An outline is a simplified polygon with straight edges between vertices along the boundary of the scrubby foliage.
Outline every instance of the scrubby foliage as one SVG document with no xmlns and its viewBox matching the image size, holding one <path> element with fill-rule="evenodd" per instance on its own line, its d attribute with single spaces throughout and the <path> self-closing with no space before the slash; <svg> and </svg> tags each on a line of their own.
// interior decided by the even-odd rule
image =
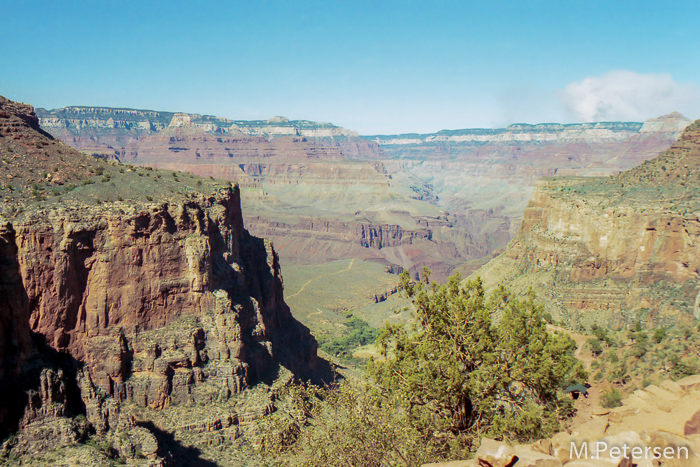
<svg viewBox="0 0 700 467">
<path fill-rule="evenodd" d="M 289 407 L 268 418 L 266 436 L 261 448 L 266 458 L 289 465 L 362 465 L 366 466 L 419 465 L 430 460 L 468 457 L 482 436 L 524 441 L 550 435 L 559 429 L 559 418 L 570 415 L 571 403 L 559 389 L 573 382 L 586 381 L 587 375 L 574 356 L 575 343 L 564 333 L 549 334 L 539 305 L 531 294 L 521 300 L 501 288 L 488 298 L 480 281 L 463 282 L 455 275 L 446 286 L 430 282 L 428 274 L 416 284 L 404 273 L 401 284 L 414 305 L 415 321 L 412 326 L 385 325 L 377 341 L 383 356 L 367 365 L 367 383 L 340 384 L 330 388 L 292 387 L 286 390 Z"/>
<path fill-rule="evenodd" d="M 270 465 L 287 465 L 315 467 L 319 465 L 334 466 L 360 465 L 369 467 L 392 466 L 419 466 L 432 460 L 444 457 L 443 440 L 434 436 L 431 432 L 422 432 L 410 420 L 407 403 L 396 397 L 387 397 L 375 388 L 366 387 L 359 389 L 346 381 L 326 388 L 296 385 L 286 388 L 281 398 L 288 404 L 271 417 L 267 417 L 260 452 Z"/>
<path fill-rule="evenodd" d="M 612 408 L 621 406 L 622 395 L 617 388 L 611 388 L 611 389 L 603 393 L 600 400 L 602 406 L 606 408 Z"/>
<path fill-rule="evenodd" d="M 645 331 L 639 322 L 628 330 L 609 330 L 596 326 L 592 326 L 592 332 L 597 336 L 586 343 L 596 359 L 591 366 L 594 373 L 593 377 L 596 382 L 606 381 L 614 384 L 625 385 L 642 381 L 650 384 L 656 379 L 668 378 L 673 380 L 700 373 L 700 337 L 694 329 L 686 325 L 667 328 L 660 327 Z"/>
</svg>

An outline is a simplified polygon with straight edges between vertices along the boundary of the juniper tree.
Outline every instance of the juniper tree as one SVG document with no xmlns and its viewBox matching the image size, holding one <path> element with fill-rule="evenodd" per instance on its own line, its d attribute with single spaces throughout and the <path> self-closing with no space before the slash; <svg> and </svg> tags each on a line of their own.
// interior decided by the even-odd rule
<svg viewBox="0 0 700 467">
<path fill-rule="evenodd" d="M 573 355 L 575 344 L 565 333 L 548 333 L 543 316 L 543 308 L 536 303 L 532 291 L 522 300 L 500 287 L 488 298 L 480 279 L 463 283 L 459 276 L 452 277 L 446 285 L 439 285 L 426 278 L 414 284 L 406 272 L 402 277 L 402 287 L 412 302 L 417 317 L 414 327 L 386 326 L 377 340 L 386 359 L 370 363 L 368 370 L 378 385 L 393 395 L 401 395 L 407 402 L 415 423 L 434 425 L 437 417 L 446 433 L 473 439 L 485 434 L 496 437 L 526 440 L 553 433 L 558 427 L 557 417 L 565 403 L 558 398 L 557 389 L 574 380 L 586 378 L 585 372 Z"/>
</svg>

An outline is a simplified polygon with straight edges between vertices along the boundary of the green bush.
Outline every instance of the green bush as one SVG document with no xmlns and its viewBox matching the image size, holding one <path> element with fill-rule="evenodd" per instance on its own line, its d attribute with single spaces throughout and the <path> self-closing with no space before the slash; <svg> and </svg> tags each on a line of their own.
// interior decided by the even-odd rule
<svg viewBox="0 0 700 467">
<path fill-rule="evenodd" d="M 343 336 L 330 339 L 321 343 L 321 348 L 328 353 L 335 356 L 348 356 L 354 348 L 374 343 L 379 333 L 377 329 L 372 328 L 367 322 L 357 317 L 351 317 L 345 324 L 349 329 L 348 333 Z"/>
<path fill-rule="evenodd" d="M 592 353 L 595 357 L 598 357 L 603 351 L 602 345 L 601 344 L 601 340 L 592 338 L 587 340 L 587 344 Z"/>
<path fill-rule="evenodd" d="M 612 408 L 621 406 L 622 395 L 616 388 L 612 388 L 602 394 L 600 401 L 602 406 L 606 408 Z"/>
<path fill-rule="evenodd" d="M 654 329 L 652 337 L 653 342 L 658 344 L 659 343 L 666 337 L 667 333 L 667 332 L 666 328 L 662 327 Z"/>
<path fill-rule="evenodd" d="M 417 284 L 412 283 L 407 272 L 401 275 L 403 288 L 411 299 L 416 312 L 417 324 L 413 330 L 397 326 L 386 326 L 377 340 L 387 360 L 369 364 L 368 370 L 378 385 L 411 401 L 422 418 L 439 417 L 451 433 L 461 433 L 468 437 L 475 430 L 492 437 L 525 441 L 554 433 L 559 427 L 557 416 L 562 404 L 556 391 L 568 381 L 586 376 L 582 366 L 574 357 L 575 343 L 564 333 L 549 334 L 542 316 L 544 308 L 535 302 L 534 293 L 530 292 L 524 300 L 517 299 L 502 287 L 487 298 L 482 283 L 478 280 L 462 284 L 459 276 L 452 277 L 447 285 L 440 286 L 429 281 L 427 275 Z M 501 316 L 498 322 L 492 322 L 492 316 Z"/>
</svg>

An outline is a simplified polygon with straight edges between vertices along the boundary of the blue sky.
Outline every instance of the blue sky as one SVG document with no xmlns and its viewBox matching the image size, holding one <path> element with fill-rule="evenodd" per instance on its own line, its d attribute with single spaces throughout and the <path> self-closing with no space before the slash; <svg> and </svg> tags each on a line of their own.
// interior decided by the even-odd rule
<svg viewBox="0 0 700 467">
<path fill-rule="evenodd" d="M 238 119 L 266 119 L 274 115 L 330 122 L 367 134 L 435 131 L 446 128 L 497 127 L 516 122 L 567 122 L 589 120 L 642 120 L 678 109 L 691 118 L 700 118 L 700 2 L 694 1 L 440 1 L 208 1 L 93 1 L 73 2 L 0 0 L 0 95 L 46 108 L 74 105 L 98 105 L 203 113 Z"/>
</svg>

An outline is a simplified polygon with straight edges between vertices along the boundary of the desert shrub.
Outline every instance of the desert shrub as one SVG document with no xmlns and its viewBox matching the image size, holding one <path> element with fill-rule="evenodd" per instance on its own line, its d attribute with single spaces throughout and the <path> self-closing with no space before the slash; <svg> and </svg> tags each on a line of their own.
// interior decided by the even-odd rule
<svg viewBox="0 0 700 467">
<path fill-rule="evenodd" d="M 601 344 L 601 340 L 592 338 L 587 340 L 587 344 L 592 353 L 595 357 L 598 357 L 603 351 L 602 345 Z"/>
<path fill-rule="evenodd" d="M 652 341 L 657 344 L 662 342 L 661 341 L 665 338 L 667 334 L 667 330 L 663 327 L 659 327 L 659 328 L 654 329 L 652 336 Z"/>
<path fill-rule="evenodd" d="M 265 460 L 274 465 L 289 465 L 314 467 L 319 465 L 334 466 L 358 465 L 369 467 L 397 465 L 420 465 L 430 461 L 447 457 L 445 450 L 446 440 L 422 433 L 410 420 L 408 401 L 386 396 L 375 388 L 366 387 L 356 388 L 346 382 L 327 388 L 297 385 L 286 388 L 280 398 L 281 403 L 288 404 L 273 415 L 265 418 L 264 434 L 260 446 L 260 452 Z"/>
<path fill-rule="evenodd" d="M 603 407 L 608 408 L 612 408 L 621 406 L 622 395 L 617 388 L 613 388 L 604 392 L 601 396 L 600 402 Z"/>
<path fill-rule="evenodd" d="M 686 356 L 680 357 L 676 354 L 670 354 L 669 360 L 673 367 L 671 373 L 673 378 L 678 379 L 700 373 L 700 363 L 697 357 Z"/>
</svg>

